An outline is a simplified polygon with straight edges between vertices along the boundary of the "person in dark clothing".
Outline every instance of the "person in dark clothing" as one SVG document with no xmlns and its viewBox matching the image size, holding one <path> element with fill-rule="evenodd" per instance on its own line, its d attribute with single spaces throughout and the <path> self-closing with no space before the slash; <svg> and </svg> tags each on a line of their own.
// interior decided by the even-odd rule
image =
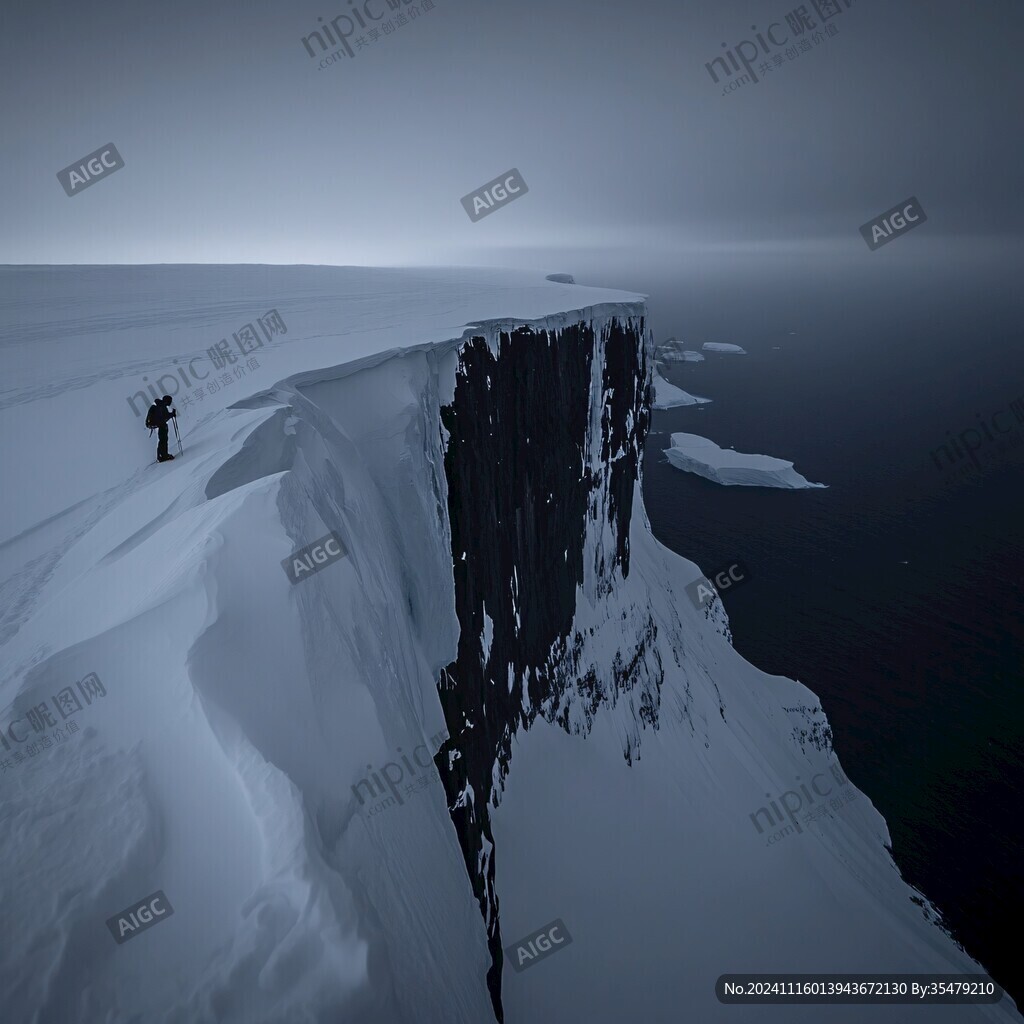
<svg viewBox="0 0 1024 1024">
<path fill-rule="evenodd" d="M 173 460 L 174 456 L 168 453 L 168 424 L 171 418 L 176 418 L 176 411 L 171 409 L 173 398 L 169 395 L 165 395 L 151 406 L 147 414 L 146 425 L 158 429 L 158 438 L 157 461 L 160 462 Z"/>
</svg>

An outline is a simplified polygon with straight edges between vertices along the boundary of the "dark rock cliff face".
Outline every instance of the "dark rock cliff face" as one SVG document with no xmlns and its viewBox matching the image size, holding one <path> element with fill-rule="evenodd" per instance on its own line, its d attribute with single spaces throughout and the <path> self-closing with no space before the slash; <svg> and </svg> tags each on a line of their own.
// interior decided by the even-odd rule
<svg viewBox="0 0 1024 1024">
<path fill-rule="evenodd" d="M 501 1022 L 502 941 L 495 884 L 496 858 L 490 816 L 510 767 L 512 736 L 540 715 L 570 730 L 567 689 L 583 696 L 589 722 L 604 696 L 593 669 L 582 668 L 583 637 L 573 631 L 577 594 L 588 570 L 596 580 L 598 594 L 610 594 L 616 578 L 628 576 L 630 519 L 650 413 L 643 317 L 579 323 L 555 332 L 524 327 L 499 335 L 496 355 L 483 337 L 473 338 L 460 352 L 454 399 L 440 414 L 448 435 L 445 460 L 457 613 L 461 631 L 457 659 L 448 666 L 437 684 L 450 736 L 436 756 L 469 875 L 486 925 L 492 961 L 487 980 L 497 1020 Z M 608 673 L 626 689 L 633 685 L 644 642 L 640 637 L 637 650 L 620 652 Z M 613 538 L 612 544 L 593 544 L 604 528 Z"/>
</svg>

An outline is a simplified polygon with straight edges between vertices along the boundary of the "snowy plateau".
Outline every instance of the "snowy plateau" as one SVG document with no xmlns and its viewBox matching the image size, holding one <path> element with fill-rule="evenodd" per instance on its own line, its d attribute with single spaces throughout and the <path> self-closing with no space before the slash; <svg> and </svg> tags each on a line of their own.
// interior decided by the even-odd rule
<svg viewBox="0 0 1024 1024">
<path fill-rule="evenodd" d="M 943 932 L 931 903 L 904 883 L 889 855 L 886 823 L 843 773 L 820 702 L 803 684 L 759 671 L 733 650 L 722 602 L 698 611 L 683 589 L 701 571 L 652 537 L 640 493 L 654 349 L 644 297 L 498 270 L 163 265 L 0 268 L 0 460 L 5 496 L 0 524 L 0 976 L 3 1024 L 327 1024 L 795 1022 L 1020 1021 L 1011 1000 L 988 1006 L 722 1006 L 715 979 L 730 972 L 977 973 L 982 969 Z M 184 455 L 163 466 L 130 399 L 151 384 L 175 396 Z M 293 585 L 281 561 L 334 533 L 347 554 Z M 119 945 L 105 923 L 156 894 L 174 910 Z M 504 950 L 542 928 L 553 938 L 550 955 L 518 972 Z M 223 353 L 270 309 L 283 326 L 232 365 Z"/>
<path fill-rule="evenodd" d="M 663 451 L 672 465 L 682 470 L 696 474 L 721 485 L 739 485 L 792 489 L 825 488 L 825 484 L 810 482 L 793 468 L 793 463 L 766 455 L 741 453 L 730 449 L 723 449 L 711 440 L 691 433 L 677 432 L 671 434 L 670 448 Z"/>
</svg>

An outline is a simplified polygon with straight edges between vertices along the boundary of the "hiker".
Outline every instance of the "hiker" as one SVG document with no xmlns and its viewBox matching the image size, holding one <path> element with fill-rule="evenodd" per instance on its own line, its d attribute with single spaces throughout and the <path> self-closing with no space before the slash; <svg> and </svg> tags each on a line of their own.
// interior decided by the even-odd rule
<svg viewBox="0 0 1024 1024">
<path fill-rule="evenodd" d="M 145 425 L 151 429 L 156 428 L 158 432 L 157 462 L 174 460 L 174 456 L 168 453 L 168 423 L 171 418 L 176 418 L 176 411 L 171 409 L 172 396 L 164 395 L 161 399 L 157 399 L 149 409 L 146 417 Z"/>
</svg>

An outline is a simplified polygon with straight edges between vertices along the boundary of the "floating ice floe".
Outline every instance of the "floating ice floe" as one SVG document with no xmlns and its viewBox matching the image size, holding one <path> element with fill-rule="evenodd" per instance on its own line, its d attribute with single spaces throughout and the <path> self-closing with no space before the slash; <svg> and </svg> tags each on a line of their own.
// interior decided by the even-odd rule
<svg viewBox="0 0 1024 1024">
<path fill-rule="evenodd" d="M 709 403 L 710 399 L 692 395 L 667 381 L 656 372 L 652 379 L 654 394 L 652 401 L 652 409 L 663 409 Z"/>
<path fill-rule="evenodd" d="M 703 361 L 705 357 L 697 351 L 687 350 L 683 348 L 684 343 L 679 341 L 675 338 L 671 337 L 656 347 L 656 354 L 658 362 L 692 362 Z"/>
<path fill-rule="evenodd" d="M 723 353 L 736 354 L 747 354 L 743 348 L 737 345 L 725 343 L 706 342 L 702 346 L 703 350 Z"/>
<path fill-rule="evenodd" d="M 679 469 L 699 475 L 718 484 L 786 488 L 784 489 L 821 488 L 828 485 L 810 482 L 793 468 L 793 463 L 765 455 L 740 453 L 730 449 L 723 449 L 709 439 L 690 433 L 672 433 L 671 447 L 664 452 L 671 463 Z"/>
</svg>

